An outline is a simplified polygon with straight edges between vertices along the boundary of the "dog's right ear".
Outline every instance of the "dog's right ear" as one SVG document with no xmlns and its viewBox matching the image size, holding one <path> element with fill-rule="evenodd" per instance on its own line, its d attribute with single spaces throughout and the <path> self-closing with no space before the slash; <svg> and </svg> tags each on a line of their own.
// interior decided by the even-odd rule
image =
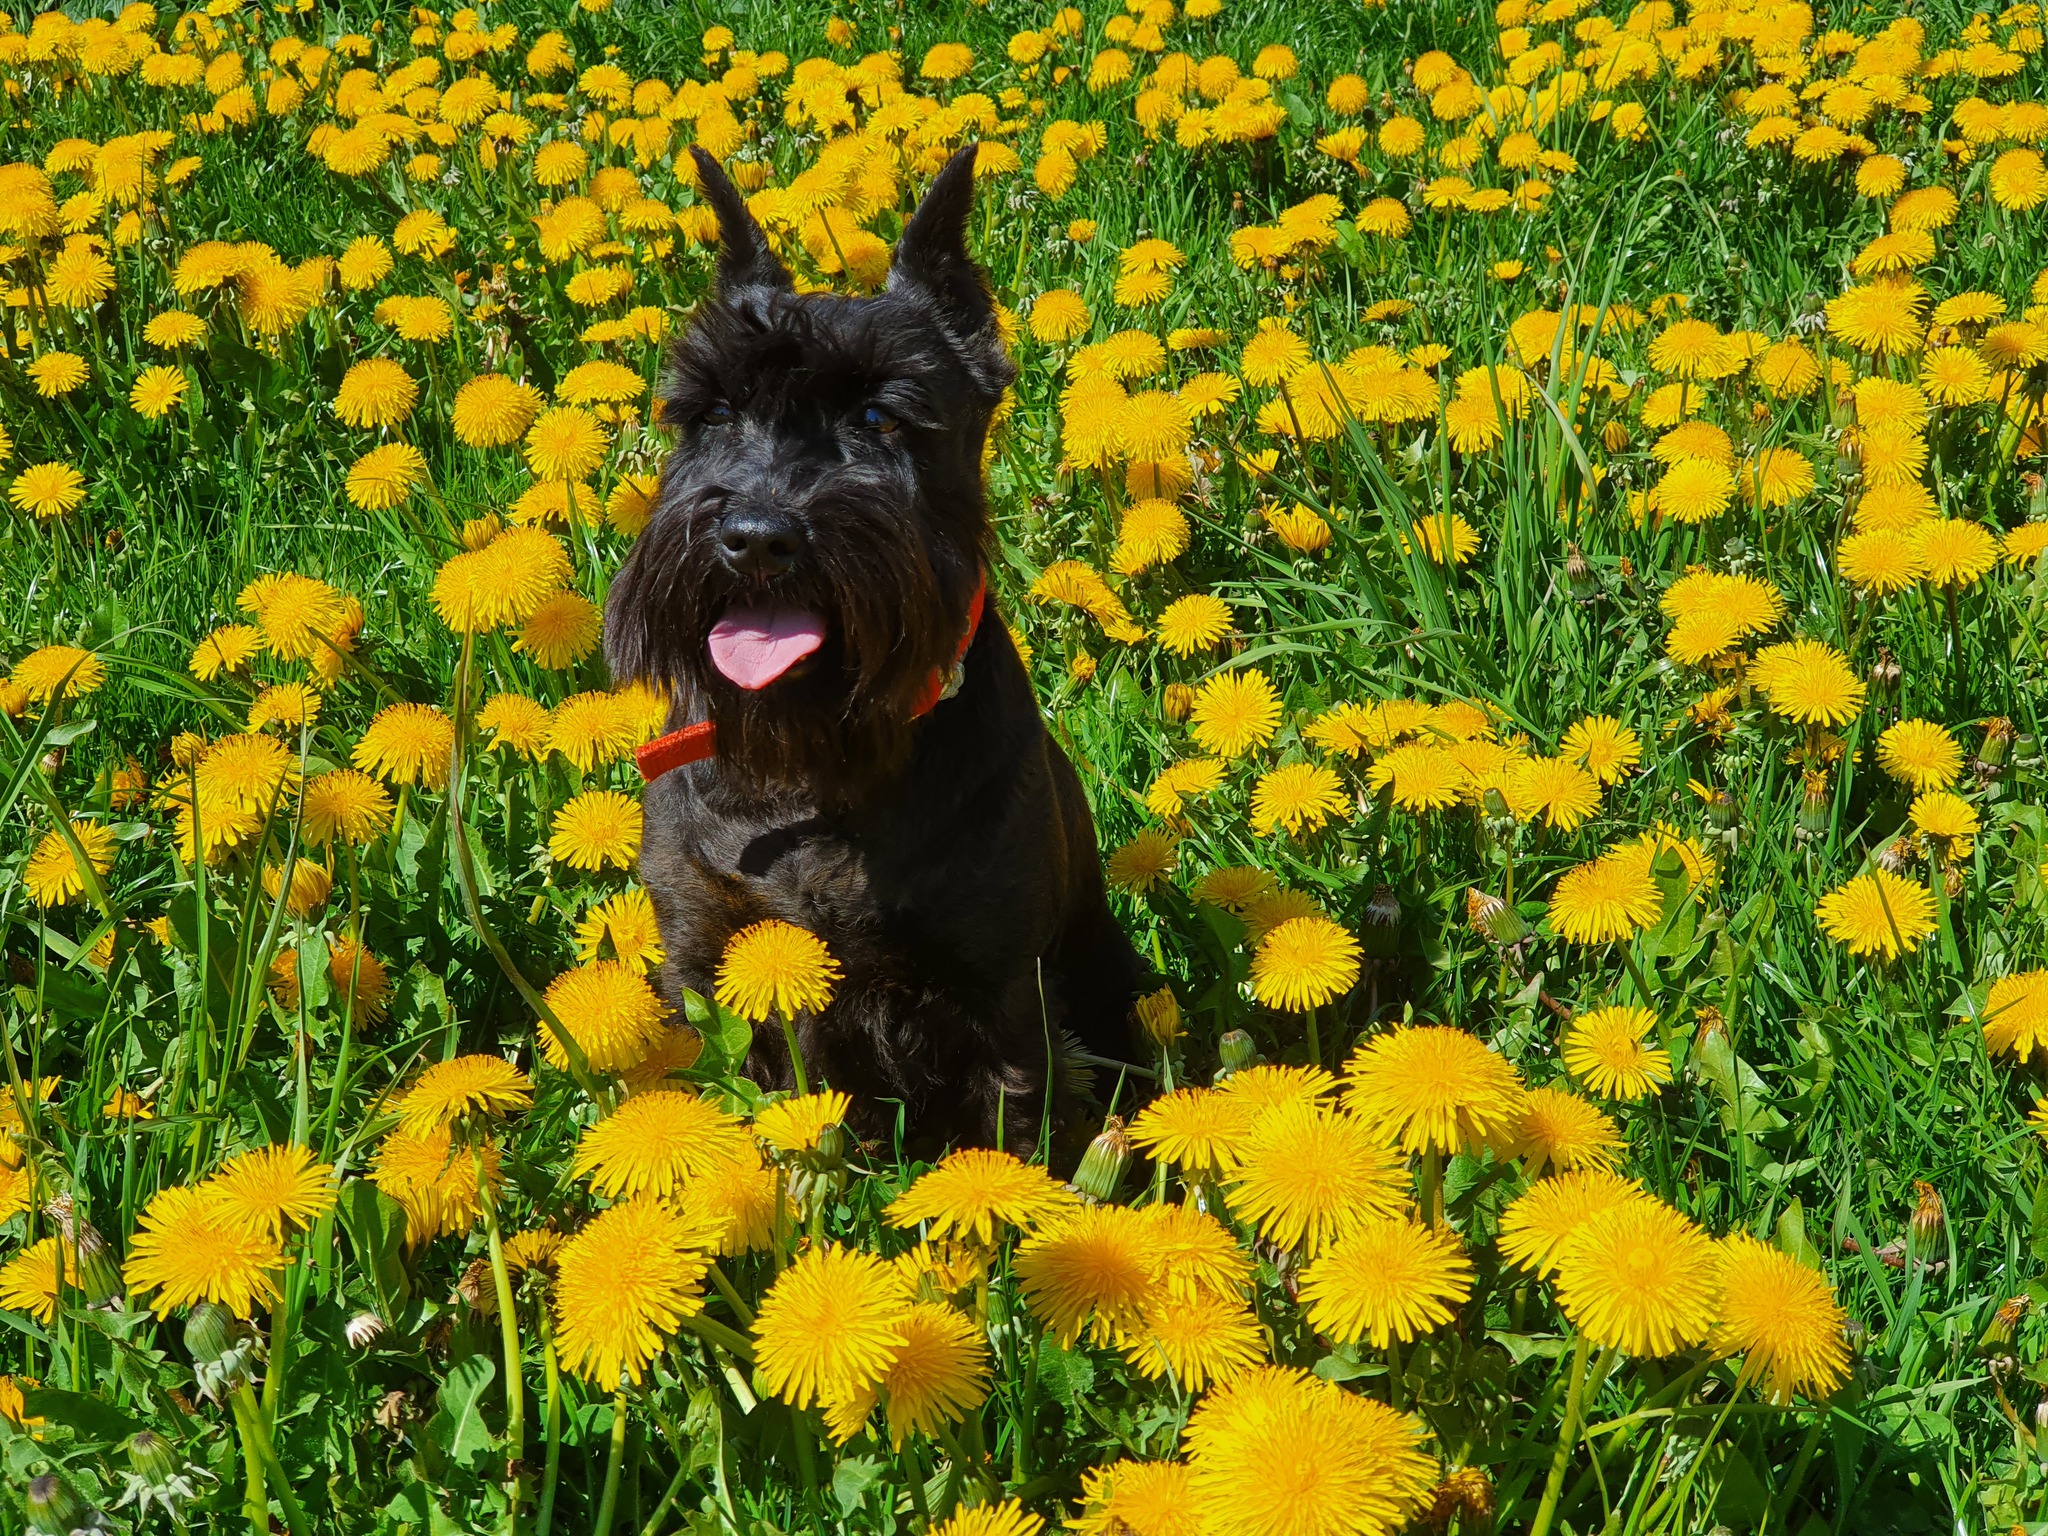
<svg viewBox="0 0 2048 1536">
<path fill-rule="evenodd" d="M 765 234 L 750 213 L 741 194 L 726 175 L 717 159 L 702 147 L 692 145 L 691 152 L 698 171 L 700 193 L 718 215 L 720 248 L 717 269 L 721 291 L 753 286 L 790 291 L 794 288 L 788 271 L 769 248 Z"/>
<path fill-rule="evenodd" d="M 967 227 L 974 197 L 974 169 L 979 145 L 971 143 L 956 152 L 940 170 L 904 228 L 893 257 L 889 287 L 911 284 L 932 298 L 962 335 L 975 336 L 995 315 L 987 278 L 972 259 L 967 244 Z"/>
</svg>

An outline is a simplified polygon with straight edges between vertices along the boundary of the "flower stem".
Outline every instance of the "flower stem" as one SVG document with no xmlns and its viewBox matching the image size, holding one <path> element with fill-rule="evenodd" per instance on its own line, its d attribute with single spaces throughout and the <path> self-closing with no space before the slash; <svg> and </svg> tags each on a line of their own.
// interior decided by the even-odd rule
<svg viewBox="0 0 2048 1536">
<path fill-rule="evenodd" d="M 599 1508 L 593 1530 L 593 1536 L 610 1536 L 613 1525 L 618 1493 L 627 1447 L 627 1407 L 625 1390 L 622 1386 L 615 1392 L 613 1400 L 614 1418 L 610 1438 L 610 1449 Z"/>
<path fill-rule="evenodd" d="M 809 1094 L 806 1073 L 793 1021 L 786 1010 L 779 1008 L 776 1010 L 790 1058 L 796 1090 L 799 1095 Z"/>
<path fill-rule="evenodd" d="M 708 1278 L 732 1311 L 742 1328 L 751 1328 L 754 1320 L 753 1311 L 740 1296 L 718 1263 L 714 1260 L 709 1264 Z"/>
<path fill-rule="evenodd" d="M 250 1517 L 257 1530 L 266 1536 L 269 1529 L 268 1504 L 263 1485 L 265 1473 L 273 1483 L 291 1536 L 308 1536 L 309 1528 L 304 1513 L 278 1460 L 259 1406 L 251 1389 L 245 1381 L 233 1394 L 234 1412 L 244 1437 L 245 1451 L 253 1444 L 258 1465 L 253 1471 L 249 1489 Z"/>
<path fill-rule="evenodd" d="M 1431 1228 L 1443 1226 L 1442 1189 L 1442 1155 L 1434 1148 L 1422 1153 L 1419 1172 L 1419 1190 L 1423 1219 Z"/>
<path fill-rule="evenodd" d="M 545 1376 L 543 1430 L 546 1450 L 542 1484 L 536 1517 L 535 1536 L 551 1536 L 554 1504 L 559 1478 L 561 1446 L 561 1399 L 559 1367 L 553 1344 L 551 1311 L 544 1301 L 539 1309 L 541 1344 Z"/>
<path fill-rule="evenodd" d="M 525 1409 L 522 1346 L 515 1303 L 505 1262 L 495 1196 L 490 1187 L 479 1147 L 472 1146 L 480 1205 L 499 1314 L 504 1365 L 507 1420 L 507 1536 L 518 1536 L 524 1489 Z"/>
<path fill-rule="evenodd" d="M 1587 1366 L 1589 1343 L 1583 1333 L 1575 1341 L 1565 1413 L 1540 1504 L 1527 1536 L 1547 1536 L 1554 1520 L 1566 1473 L 1578 1433 Z"/>
</svg>

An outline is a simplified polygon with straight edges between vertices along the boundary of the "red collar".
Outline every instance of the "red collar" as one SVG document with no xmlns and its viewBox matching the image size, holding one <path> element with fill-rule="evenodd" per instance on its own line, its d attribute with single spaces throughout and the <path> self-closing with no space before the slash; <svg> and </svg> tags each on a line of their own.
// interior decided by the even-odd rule
<svg viewBox="0 0 2048 1536">
<path fill-rule="evenodd" d="M 636 749 L 635 758 L 642 779 L 649 783 L 672 770 L 716 755 L 716 732 L 714 723 L 706 720 L 671 731 Z M 950 668 L 933 670 L 912 713 L 912 719 L 924 716 L 955 691 L 959 672 L 978 632 L 986 601 L 986 572 L 980 572 L 969 606 L 967 624 Z"/>
</svg>

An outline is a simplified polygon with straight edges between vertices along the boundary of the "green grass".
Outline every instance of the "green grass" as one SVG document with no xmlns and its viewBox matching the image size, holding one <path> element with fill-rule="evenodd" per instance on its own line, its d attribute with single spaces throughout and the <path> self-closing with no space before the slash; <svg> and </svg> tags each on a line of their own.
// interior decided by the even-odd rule
<svg viewBox="0 0 2048 1536">
<path fill-rule="evenodd" d="M 2027 1117 L 2041 1069 L 1986 1054 L 1979 1014 L 1990 979 L 2043 964 L 2048 816 L 2043 816 L 2043 597 L 2039 569 L 2001 566 L 1956 595 L 1856 593 L 1834 574 L 1855 465 L 1842 452 L 1847 405 L 1773 401 L 1749 384 L 1709 392 L 1738 447 L 1789 446 L 1814 461 L 1819 485 L 1790 508 L 1740 502 L 1698 530 L 1629 517 L 1627 493 L 1654 485 L 1646 344 L 1663 322 L 1601 343 L 1633 395 L 1578 413 L 1556 380 L 1491 451 L 1452 455 L 1437 423 L 1355 425 L 1304 450 L 1261 434 L 1246 398 L 1196 428 L 1207 467 L 1189 495 L 1190 548 L 1113 585 L 1141 624 L 1178 596 L 1214 591 L 1234 605 L 1238 632 L 1222 650 L 1184 660 L 1029 595 L 1059 560 L 1107 570 L 1127 497 L 1119 473 L 1062 467 L 1061 362 L 1025 332 L 1014 416 L 996 439 L 994 584 L 1056 731 L 1083 773 L 1106 852 L 1158 827 L 1143 805 L 1152 777 L 1195 751 L 1168 687 L 1256 666 L 1285 706 L 1269 743 L 1179 826 L 1173 877 L 1115 899 L 1140 949 L 1159 961 L 1188 1021 L 1168 1072 L 1208 1084 L 1232 1029 L 1272 1061 L 1306 1063 L 1301 1016 L 1262 1007 L 1246 987 L 1252 947 L 1239 920 L 1189 894 L 1203 871 L 1253 863 L 1311 897 L 1365 945 L 1360 983 L 1315 1020 L 1323 1062 L 1402 1021 L 1454 1024 L 1494 1044 L 1530 1083 L 1564 1085 L 1560 1017 L 1622 1000 L 1652 1007 L 1675 1081 L 1632 1105 L 1606 1105 L 1627 1141 L 1625 1170 L 1715 1234 L 1747 1230 L 1826 1274 L 1853 1326 L 1847 1384 L 1826 1400 L 1771 1406 L 1702 1349 L 1620 1362 L 1586 1394 L 1583 1444 L 1563 1423 L 1576 1336 L 1545 1285 L 1498 1256 L 1492 1238 L 1524 1182 L 1514 1161 L 1486 1151 L 1449 1159 L 1442 1185 L 1479 1272 L 1456 1323 L 1394 1353 L 1319 1340 L 1293 1300 L 1297 1261 L 1238 1226 L 1272 1358 L 1415 1412 L 1444 1470 L 1481 1467 L 1495 1492 L 1493 1529 L 1528 1530 L 1566 1440 L 1554 1530 L 1993 1531 L 2048 1522 L 2034 1406 L 2046 1395 L 2044 1158 Z M 496 263 L 528 314 L 520 367 L 556 378 L 587 354 L 531 232 L 542 192 L 451 149 L 455 184 L 330 174 L 306 148 L 318 97 L 287 118 L 179 135 L 204 165 L 140 245 L 115 251 L 119 290 L 31 350 L 68 346 L 92 379 L 54 403 L 0 358 L 8 474 L 48 458 L 79 467 L 85 504 L 55 522 L 0 520 L 0 651 L 10 662 L 50 642 L 96 649 L 109 680 L 49 714 L 31 707 L 0 737 L 6 1086 L 62 1079 L 48 1105 L 9 1096 L 44 1196 L 67 1194 L 120 1257 L 160 1188 L 196 1181 L 250 1147 L 300 1142 L 340 1169 L 334 1214 L 293 1240 L 254 1412 L 275 1442 L 277 1472 L 249 1474 L 258 1438 L 195 1387 L 194 1354 L 176 1321 L 66 1291 L 49 1322 L 0 1304 L 0 1370 L 41 1383 L 36 1435 L 0 1419 L 0 1532 L 26 1520 L 29 1478 L 55 1470 L 111 1510 L 145 1424 L 205 1470 L 187 1519 L 222 1530 L 294 1488 L 314 1528 L 336 1531 L 484 1529 L 507 1521 L 505 1353 L 498 1320 L 456 1298 L 464 1270 L 488 1259 L 481 1229 L 401 1243 L 403 1217 L 367 1180 L 391 1097 L 421 1065 L 463 1052 L 511 1055 L 534 1072 L 536 1106 L 505 1132 L 504 1228 L 576 1228 L 603 1203 L 569 1173 L 574 1141 L 612 1100 L 539 1063 L 524 988 L 575 963 L 573 928 L 588 906 L 626 884 L 545 857 L 550 814 L 574 792 L 632 786 L 626 763 L 579 775 L 562 761 L 471 754 L 472 878 L 452 847 L 445 797 L 409 790 L 403 830 L 338 863 L 325 912 L 293 919 L 263 894 L 261 864 L 293 857 L 291 816 L 221 864 L 178 858 L 169 811 L 113 808 L 110 774 L 130 757 L 175 787 L 177 732 L 238 730 L 253 689 L 185 664 L 251 579 L 282 570 L 318 577 L 360 600 L 366 618 L 353 668 L 302 743 L 308 774 L 341 764 L 382 703 L 456 704 L 459 647 L 426 594 L 457 530 L 530 482 L 514 453 L 461 445 L 447 424 L 456 386 L 481 367 L 482 326 L 437 349 L 397 341 L 372 319 L 383 293 L 475 293 Z M 1692 315 L 1776 338 L 1800 331 L 1861 374 L 1914 367 L 1869 361 L 1806 327 L 1886 222 L 1851 166 L 1750 148 L 1729 93 L 1758 82 L 1746 52 L 1701 83 L 1650 81 L 1610 94 L 1643 102 L 1653 132 L 1619 142 L 1581 103 L 1540 135 L 1577 160 L 1535 214 L 1423 212 L 1415 192 L 1439 167 L 1317 153 L 1337 75 L 1369 82 L 1372 126 L 1394 109 L 1446 137 L 1404 67 L 1440 47 L 1490 83 L 1502 26 L 1478 4 L 1240 0 L 1166 42 L 1248 66 L 1262 46 L 1291 47 L 1300 73 L 1275 84 L 1289 118 L 1272 141 L 1192 151 L 1147 140 L 1133 118 L 1137 82 L 1091 94 L 1079 78 L 1116 8 L 1087 5 L 1077 78 L 1022 82 L 1043 116 L 1102 120 L 1108 146 L 1057 201 L 1030 186 L 1042 121 L 1006 135 L 1024 169 L 984 184 L 978 240 L 999 299 L 1022 315 L 1052 286 L 1085 295 L 1095 329 L 1217 326 L 1233 339 L 1166 370 L 1234 369 L 1243 339 L 1293 299 L 1292 319 L 1320 361 L 1359 346 L 1441 344 L 1445 399 L 1521 314 L 1689 295 Z M 1116 1459 L 1173 1456 L 1196 1395 L 1144 1381 L 1113 1347 L 1062 1347 L 1023 1303 L 1007 1241 L 967 1306 L 994 1353 L 986 1406 L 945 1434 L 829 1443 L 737 1361 L 688 1329 L 621 1398 L 548 1366 L 544 1283 L 522 1281 L 514 1337 L 524 1378 L 522 1529 L 906 1532 L 937 1524 L 953 1505 L 1013 1497 L 1055 1521 L 1080 1510 L 1082 1475 Z M 1549 752 L 1586 715 L 1615 715 L 1642 738 L 1643 762 L 1572 832 L 1464 809 L 1416 817 L 1373 795 L 1362 763 L 1334 758 L 1357 814 L 1303 837 L 1255 835 L 1251 786 L 1276 764 L 1325 760 L 1308 723 L 1337 704 L 1390 698 L 1483 700 L 1503 734 Z M 1899 669 L 1842 728 L 1842 760 L 1802 814 L 1801 731 L 1752 700 L 1723 739 L 1686 721 L 1711 680 L 1666 654 L 1660 594 L 1689 564 L 1746 571 L 1784 594 L 1790 635 L 1840 647 L 1859 676 L 1887 657 Z M 187 404 L 152 426 L 127 406 L 143 329 L 198 239 L 263 240 L 288 261 L 333 254 L 416 206 L 440 210 L 459 233 L 451 255 L 410 259 L 368 295 L 336 294 L 268 355 L 242 344 L 230 302 L 192 359 Z M 487 63 L 502 86 L 535 35 L 554 25 L 639 78 L 706 79 L 698 37 L 715 20 L 747 47 L 850 62 L 900 28 L 915 67 L 931 45 L 966 41 L 977 63 L 952 88 L 1019 84 L 1005 41 L 1051 8 L 860 4 L 838 11 L 859 27 L 850 52 L 803 6 L 618 4 L 603 16 L 510 0 L 485 19 L 520 28 L 520 45 Z M 1983 823 L 1940 928 L 1902 961 L 1879 965 L 1819 932 L 1814 909 L 1904 827 L 1910 796 L 1878 768 L 1876 736 L 1894 718 L 1945 723 L 1969 753 L 2011 720 L 2008 756 L 1963 784 Z M 1998 208 L 1986 194 L 1995 150 L 1957 166 L 1943 158 L 1960 76 L 1865 131 L 1963 195 L 1918 278 L 1936 300 L 1969 289 L 2000 294 L 2017 319 L 2047 258 L 2039 214 Z M 1626 948 L 1554 937 L 1545 903 L 1571 867 L 1665 820 L 1703 842 L 1719 869 Z M 432 480 L 402 508 L 367 512 L 343 493 L 369 435 L 342 428 L 327 405 L 346 367 L 371 351 L 397 356 L 426 385 L 409 437 Z M 137 80 L 49 85 L 17 68 L 0 157 L 40 163 L 58 141 L 177 125 L 181 111 Z M 2006 529 L 2044 514 L 1989 405 L 1943 413 L 1928 487 L 1950 513 Z M 1233 265 L 1232 231 L 1326 192 L 1408 198 L 1416 223 L 1403 241 L 1352 230 L 1290 277 Z M 824 1160 L 811 1182 L 811 1230 L 893 1256 L 909 1244 L 879 1216 L 918 1172 L 886 1147 Z M 393 981 L 388 1018 L 351 1032 L 316 960 L 287 1009 L 264 986 L 280 948 L 358 931 Z M 23 867 L 62 809 L 120 829 L 105 902 L 37 907 Z M 598 657 L 554 674 L 481 637 L 482 690 L 552 702 L 608 683 Z M 1158 235 L 1188 262 L 1160 305 L 1113 304 L 1118 250 Z M 678 317 L 706 290 L 695 248 L 637 266 L 633 299 Z M 1471 563 L 1450 571 L 1403 552 L 1418 520 L 1465 517 L 1481 536 Z M 410 57 L 408 9 L 354 4 L 313 15 L 328 37 L 383 22 L 379 67 Z M 750 156 L 769 161 L 777 186 L 810 162 L 770 80 Z M 1815 8 L 1867 37 L 1903 11 L 1926 23 L 1931 53 L 1970 21 L 1960 6 Z M 743 1038 L 718 1011 L 694 1082 L 751 1108 L 761 1095 L 725 1056 Z M 1316 557 L 1280 546 L 1261 505 L 1302 499 L 1327 512 L 1333 543 Z M 1468 892 L 1512 894 L 1532 936 L 1512 953 L 1477 932 Z M 598 599 L 627 542 L 610 529 L 573 540 L 577 588 Z M 759 1306 L 785 1256 L 727 1258 L 733 1298 Z M 0 1265 L 55 1230 L 46 1210 L 0 1223 Z M 598 477 L 659 463 L 666 440 L 637 426 Z M 1948 1218 L 1930 1245 L 1901 1248 L 1923 1182 Z M 115 1086 L 147 1087 L 157 1109 L 128 1123 L 101 1109 Z M 1997 101 L 2041 97 L 2041 62 L 1986 90 Z M 666 159 L 642 172 L 650 196 L 691 200 Z M 1177 1193 L 1143 1164 L 1126 1180 L 1127 1203 Z M 1707 822 L 1695 779 L 1733 793 L 1738 814 Z M 715 1293 L 705 1316 L 745 1335 L 747 1317 Z M 348 1319 L 376 1312 L 387 1328 L 349 1345 Z M 1071 219 L 1096 221 L 1087 245 L 1064 238 Z"/>
</svg>

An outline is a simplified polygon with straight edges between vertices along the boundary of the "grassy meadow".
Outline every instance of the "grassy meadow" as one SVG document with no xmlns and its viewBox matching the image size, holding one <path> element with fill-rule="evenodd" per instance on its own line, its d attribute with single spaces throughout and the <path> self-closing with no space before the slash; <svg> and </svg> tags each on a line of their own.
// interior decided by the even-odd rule
<svg viewBox="0 0 2048 1536">
<path fill-rule="evenodd" d="M 1208 0 L 395 5 L 0 9 L 0 1305 L 0 1532 L 151 1531 L 1260 1535 L 2048 1532 L 2048 771 L 2043 759 L 2048 571 L 2048 121 L 2042 8 L 1772 0 Z M 930 1165 L 848 1134 L 834 1084 L 778 1095 L 744 1078 L 748 1041 L 830 996 L 836 963 L 800 929 L 743 935 L 710 997 L 660 998 L 633 749 L 664 729 L 665 700 L 604 668 L 599 613 L 671 441 L 652 408 L 662 346 L 708 289 L 718 240 L 687 147 L 724 162 L 803 290 L 872 291 L 918 193 L 966 142 L 980 143 L 974 234 L 1020 374 L 989 441 L 990 590 L 1093 801 L 1116 909 L 1163 984 L 1138 1005 L 1139 1060 L 1091 1064 L 1090 1146 L 1069 1183 L 1036 1126 Z"/>
</svg>

